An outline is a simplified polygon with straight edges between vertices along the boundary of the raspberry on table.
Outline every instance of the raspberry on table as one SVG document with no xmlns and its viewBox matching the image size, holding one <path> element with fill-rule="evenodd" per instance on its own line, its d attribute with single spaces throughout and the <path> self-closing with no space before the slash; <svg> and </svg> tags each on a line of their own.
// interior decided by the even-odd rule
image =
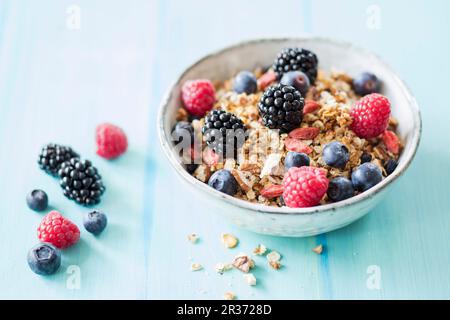
<svg viewBox="0 0 450 320">
<path fill-rule="evenodd" d="M 77 226 L 69 220 L 56 211 L 50 211 L 43 219 L 39 226 L 37 231 L 39 240 L 42 242 L 46 242 L 52 244 L 56 247 L 60 249 L 64 249 L 73 245 L 79 240 L 80 236 L 80 232 Z"/>
<path fill-rule="evenodd" d="M 365 96 L 356 103 L 350 111 L 350 114 L 352 118 L 352 122 L 350 128 L 361 138 L 375 138 L 384 132 L 388 126 L 391 109 L 389 100 L 381 94 L 374 93 Z"/>
<path fill-rule="evenodd" d="M 127 138 L 123 130 L 119 127 L 115 125 L 108 123 L 104 123 L 97 126 L 96 130 L 96 134 L 97 154 L 102 157 L 107 159 L 111 159 L 116 158 L 122 154 L 127 150 L 128 144 Z"/>
<path fill-rule="evenodd" d="M 204 116 L 207 112 L 211 110 L 216 100 L 215 94 L 215 90 L 214 86 L 210 80 L 202 79 L 192 80 L 186 81 L 183 85 L 181 89 L 181 97 L 185 108 L 191 115 L 200 117 Z"/>
<path fill-rule="evenodd" d="M 283 198 L 286 205 L 291 208 L 308 207 L 317 205 L 327 191 L 329 182 L 326 176 L 326 170 L 309 166 L 303 166 L 301 167 L 291 167 L 285 175 L 283 181 L 284 190 L 283 193 Z"/>
</svg>

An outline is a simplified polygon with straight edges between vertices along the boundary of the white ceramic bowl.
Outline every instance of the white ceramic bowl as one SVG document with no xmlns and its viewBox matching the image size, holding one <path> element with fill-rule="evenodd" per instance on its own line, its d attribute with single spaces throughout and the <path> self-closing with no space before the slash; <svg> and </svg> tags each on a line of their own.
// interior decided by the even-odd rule
<svg viewBox="0 0 450 320">
<path fill-rule="evenodd" d="M 192 201 L 200 201 L 213 208 L 205 212 L 216 212 L 240 227 L 259 233 L 272 235 L 300 237 L 315 235 L 337 229 L 347 225 L 362 217 L 384 198 L 394 181 L 402 175 L 410 164 L 418 147 L 421 133 L 421 118 L 417 103 L 405 85 L 386 64 L 373 54 L 351 44 L 323 38 L 311 37 L 310 38 L 280 39 L 265 39 L 246 42 L 232 46 L 206 56 L 187 68 L 178 78 L 161 103 L 157 124 L 162 147 L 172 166 L 183 181 L 187 182 L 186 188 L 193 191 Z M 183 168 L 171 142 L 171 129 L 175 123 L 175 114 L 180 105 L 180 87 L 186 80 L 201 78 L 216 80 L 228 79 L 240 70 L 252 70 L 257 67 L 270 65 L 279 51 L 285 47 L 302 47 L 311 50 L 317 54 L 320 68 L 327 71 L 334 67 L 354 76 L 363 71 L 372 71 L 383 81 L 383 93 L 391 100 L 393 116 L 399 120 L 398 133 L 405 145 L 396 170 L 381 182 L 364 193 L 340 202 L 308 208 L 271 207 L 247 202 L 221 193 L 194 178 Z"/>
</svg>

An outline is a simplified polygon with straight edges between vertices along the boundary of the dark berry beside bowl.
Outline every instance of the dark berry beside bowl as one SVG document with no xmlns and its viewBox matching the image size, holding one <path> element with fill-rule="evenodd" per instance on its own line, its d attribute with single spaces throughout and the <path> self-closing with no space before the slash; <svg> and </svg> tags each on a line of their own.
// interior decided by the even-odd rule
<svg viewBox="0 0 450 320">
<path fill-rule="evenodd" d="M 27 195 L 26 200 L 27 204 L 29 208 L 35 211 L 42 211 L 48 208 L 48 197 L 46 193 L 42 190 L 36 189 L 38 190 L 33 190 Z"/>
<path fill-rule="evenodd" d="M 349 198 L 353 196 L 354 194 L 354 190 L 352 182 L 348 179 L 344 177 L 336 177 L 330 181 L 327 192 L 328 198 L 334 202 L 341 201 Z"/>
<path fill-rule="evenodd" d="M 293 167 L 309 166 L 310 162 L 309 156 L 304 153 L 302 153 L 290 151 L 287 154 L 284 161 L 285 169 L 288 170 Z"/>
<path fill-rule="evenodd" d="M 62 163 L 71 159 L 79 156 L 71 147 L 65 146 L 51 143 L 46 145 L 42 148 L 38 158 L 38 163 L 40 168 L 51 175 L 56 176 L 59 169 Z"/>
<path fill-rule="evenodd" d="M 106 227 L 107 223 L 107 219 L 106 215 L 102 212 L 98 211 L 91 211 L 93 212 L 89 212 L 84 216 L 83 223 L 84 226 L 87 231 L 95 235 L 97 235 L 101 233 Z"/>
<path fill-rule="evenodd" d="M 242 72 L 238 73 L 233 82 L 233 90 L 237 93 L 242 93 L 251 94 L 256 92 L 257 88 L 257 80 L 255 76 L 252 72 L 246 71 L 240 71 Z"/>
<path fill-rule="evenodd" d="M 310 82 L 309 79 L 306 74 L 300 71 L 292 71 L 285 73 L 282 77 L 280 81 L 281 84 L 292 86 L 298 90 L 302 95 L 304 97 L 305 97 L 307 93 L 310 86 Z"/>
<path fill-rule="evenodd" d="M 347 163 L 349 159 L 349 152 L 346 146 L 339 142 L 335 141 L 329 143 L 324 146 L 322 153 L 322 157 L 327 165 L 333 167 L 343 169 Z"/>
<path fill-rule="evenodd" d="M 352 183 L 355 190 L 363 192 L 371 188 L 377 184 L 382 180 L 382 174 L 380 168 L 376 165 L 372 163 L 369 162 L 362 164 L 353 171 L 351 177 Z"/>
<path fill-rule="evenodd" d="M 235 195 L 238 189 L 238 185 L 236 180 L 230 171 L 223 169 L 215 172 L 210 178 L 208 182 L 208 185 L 217 190 L 232 196 Z"/>
<path fill-rule="evenodd" d="M 81 160 L 77 158 L 74 158 L 69 161 L 62 164 L 58 173 L 60 177 L 60 185 L 63 190 L 63 194 L 68 198 L 80 204 L 88 206 L 98 204 L 102 195 L 105 190 L 101 177 L 98 172 L 97 168 L 95 168 L 89 160 Z"/>
<path fill-rule="evenodd" d="M 28 253 L 27 257 L 27 261 L 29 266 L 34 273 L 41 275 L 50 275 L 55 273 L 59 268 L 61 264 L 61 256 L 60 252 L 57 248 L 50 244 L 46 243 L 41 243 L 32 248 Z"/>
<path fill-rule="evenodd" d="M 379 79 L 374 74 L 367 72 L 363 72 L 358 76 L 353 79 L 353 88 L 355 92 L 359 95 L 364 96 L 373 93 L 379 93 L 381 88 L 381 83 Z"/>
</svg>

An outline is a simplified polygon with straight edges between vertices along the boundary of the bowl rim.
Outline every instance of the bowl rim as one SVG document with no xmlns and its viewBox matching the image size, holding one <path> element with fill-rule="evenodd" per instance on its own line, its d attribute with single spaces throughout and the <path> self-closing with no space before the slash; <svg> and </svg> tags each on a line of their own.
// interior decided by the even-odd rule
<svg viewBox="0 0 450 320">
<path fill-rule="evenodd" d="M 194 187 L 199 189 L 221 201 L 239 208 L 272 215 L 280 214 L 285 215 L 306 215 L 332 211 L 357 204 L 373 197 L 385 189 L 402 175 L 410 165 L 416 153 L 420 143 L 422 128 L 421 114 L 416 100 L 407 86 L 386 62 L 377 55 L 368 50 L 348 42 L 319 36 L 303 36 L 301 37 L 279 37 L 254 39 L 242 41 L 222 48 L 205 55 L 190 65 L 176 77 L 176 80 L 170 85 L 159 106 L 157 121 L 157 129 L 161 147 L 171 164 L 180 176 Z M 200 181 L 188 173 L 171 150 L 172 144 L 166 134 L 164 124 L 165 115 L 167 110 L 166 107 L 173 94 L 175 87 L 181 83 L 181 79 L 191 70 L 204 61 L 212 57 L 220 55 L 240 47 L 259 43 L 288 42 L 302 42 L 315 41 L 324 42 L 349 49 L 360 51 L 363 54 L 375 59 L 389 72 L 393 79 L 398 84 L 408 101 L 409 108 L 413 114 L 413 126 L 415 129 L 411 138 L 412 145 L 407 154 L 402 154 L 405 160 L 399 164 L 395 171 L 369 190 L 348 199 L 334 203 L 305 208 L 274 207 L 256 203 L 252 203 L 220 192 L 208 186 L 207 184 Z"/>
</svg>

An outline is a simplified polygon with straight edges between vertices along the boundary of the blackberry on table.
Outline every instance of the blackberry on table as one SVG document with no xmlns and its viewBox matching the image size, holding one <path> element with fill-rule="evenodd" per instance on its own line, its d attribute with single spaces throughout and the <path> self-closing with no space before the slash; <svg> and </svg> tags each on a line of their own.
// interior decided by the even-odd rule
<svg viewBox="0 0 450 320">
<path fill-rule="evenodd" d="M 78 153 L 77 153 L 70 147 L 51 143 L 44 146 L 41 151 L 38 158 L 38 163 L 40 168 L 51 175 L 56 176 L 58 171 L 60 167 L 63 162 L 68 161 L 73 158 L 79 157 Z"/>
<path fill-rule="evenodd" d="M 316 55 L 312 52 L 308 50 L 300 48 L 285 48 L 278 54 L 274 62 L 272 67 L 277 75 L 279 80 L 284 74 L 288 72 L 297 70 L 301 71 L 307 75 L 312 85 L 315 81 L 317 76 L 318 68 L 318 59 Z"/>
<path fill-rule="evenodd" d="M 225 157 L 230 154 L 230 148 L 232 148 L 234 157 L 236 157 L 238 148 L 240 148 L 245 141 L 246 137 L 245 128 L 243 122 L 237 117 L 234 114 L 226 112 L 222 110 L 212 110 L 205 118 L 205 123 L 202 129 L 203 134 L 209 147 L 214 150 L 214 152 Z"/>
<path fill-rule="evenodd" d="M 268 88 L 261 97 L 258 105 L 259 113 L 265 126 L 271 129 L 279 129 L 283 132 L 288 132 L 296 128 L 300 125 L 302 119 L 304 103 L 304 100 L 299 91 L 294 88 L 294 87 L 281 84 L 276 85 Z"/>
<path fill-rule="evenodd" d="M 92 164 L 89 160 L 81 160 L 77 158 L 72 158 L 71 160 L 63 163 L 58 173 L 60 180 L 60 185 L 63 190 L 64 195 L 68 198 L 80 204 L 87 206 L 98 204 L 100 201 L 101 195 L 106 191 L 97 169 Z"/>
</svg>

